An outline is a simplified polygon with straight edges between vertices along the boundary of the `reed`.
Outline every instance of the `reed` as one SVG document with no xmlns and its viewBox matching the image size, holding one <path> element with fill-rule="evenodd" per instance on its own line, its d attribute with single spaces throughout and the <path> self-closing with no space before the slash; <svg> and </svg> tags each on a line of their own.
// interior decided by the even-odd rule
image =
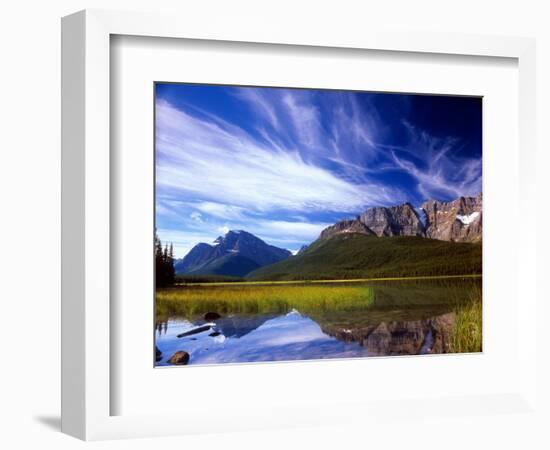
<svg viewBox="0 0 550 450">
<path fill-rule="evenodd" d="M 482 351 L 482 296 L 481 287 L 476 287 L 470 294 L 466 302 L 457 303 L 455 310 L 456 319 L 451 337 L 451 352 L 458 353 L 473 353 Z"/>
<path fill-rule="evenodd" d="M 211 286 L 205 285 L 158 289 L 156 295 L 157 316 L 176 316 L 191 318 L 209 311 L 213 311 L 223 314 L 285 313 L 294 308 L 304 313 L 319 311 L 351 311 L 368 307 L 374 301 L 374 292 L 371 287 L 363 285 L 352 286 L 328 285 L 295 284 L 291 285 L 263 285 Z"/>
</svg>

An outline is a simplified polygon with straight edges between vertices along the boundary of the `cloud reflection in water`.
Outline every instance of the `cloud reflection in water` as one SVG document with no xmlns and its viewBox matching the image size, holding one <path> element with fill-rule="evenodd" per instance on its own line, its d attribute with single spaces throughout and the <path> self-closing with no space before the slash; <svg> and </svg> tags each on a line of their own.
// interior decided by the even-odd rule
<svg viewBox="0 0 550 450">
<path fill-rule="evenodd" d="M 226 319 L 231 319 L 230 333 L 224 333 L 224 319 L 218 324 L 220 335 L 214 337 L 208 336 L 213 331 L 207 331 L 185 338 L 176 338 L 178 334 L 193 328 L 197 325 L 185 320 L 169 320 L 164 334 L 158 334 L 156 341 L 158 348 L 163 352 L 163 359 L 156 364 L 162 366 L 168 365 L 167 361 L 173 353 L 179 350 L 187 351 L 191 355 L 189 364 L 210 364 L 267 361 L 279 361 L 336 358 L 368 356 L 368 352 L 357 343 L 345 343 L 325 334 L 316 322 L 294 310 L 285 315 L 274 317 L 267 316 L 264 321 L 261 316 L 253 318 L 259 325 L 243 334 L 238 332 L 240 321 L 250 321 L 250 318 L 234 316 Z M 249 329 L 250 322 L 244 326 Z"/>
</svg>

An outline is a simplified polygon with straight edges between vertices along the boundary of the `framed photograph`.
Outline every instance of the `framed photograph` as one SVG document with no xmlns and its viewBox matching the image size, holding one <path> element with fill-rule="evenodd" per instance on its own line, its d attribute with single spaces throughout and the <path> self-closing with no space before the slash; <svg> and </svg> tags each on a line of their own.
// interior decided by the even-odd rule
<svg viewBox="0 0 550 450">
<path fill-rule="evenodd" d="M 85 440 L 254 429 L 396 418 L 402 415 L 492 415 L 504 409 L 520 413 L 532 410 L 536 392 L 536 354 L 523 345 L 535 339 L 534 235 L 512 234 L 504 224 L 516 217 L 535 217 L 530 177 L 534 170 L 534 42 L 529 39 L 387 32 L 378 30 L 332 34 L 278 29 L 258 23 L 237 29 L 163 15 L 85 11 L 63 18 L 63 248 L 62 429 L 67 433 Z M 212 405 L 233 405 L 230 416 L 212 414 Z"/>
</svg>

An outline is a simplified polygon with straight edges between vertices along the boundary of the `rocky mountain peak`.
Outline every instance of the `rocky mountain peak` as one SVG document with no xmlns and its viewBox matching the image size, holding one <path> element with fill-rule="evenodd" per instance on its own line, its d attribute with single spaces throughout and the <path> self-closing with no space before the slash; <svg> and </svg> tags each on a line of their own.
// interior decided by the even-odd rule
<svg viewBox="0 0 550 450">
<path fill-rule="evenodd" d="M 425 236 L 424 226 L 415 209 L 409 202 L 400 205 L 389 207 L 378 207 L 370 208 L 360 215 L 360 221 L 378 236 Z"/>
<path fill-rule="evenodd" d="M 223 236 L 219 236 L 211 245 L 204 243 L 200 243 L 193 247 L 187 255 L 182 259 L 177 261 L 175 266 L 177 273 L 196 273 L 207 274 L 214 263 L 221 260 L 227 261 L 227 258 L 234 257 L 239 257 L 239 266 L 246 263 L 246 267 L 253 267 L 255 268 L 274 263 L 287 258 L 292 255 L 288 250 L 269 245 L 259 238 L 252 234 L 242 230 L 230 230 Z"/>
<path fill-rule="evenodd" d="M 360 221 L 358 216 L 357 218 L 350 220 L 344 220 L 340 221 L 333 225 L 326 228 L 322 231 L 320 235 L 320 239 L 327 239 L 337 234 L 348 233 L 357 233 L 369 235 L 374 235 L 374 232 L 371 230 Z"/>
<path fill-rule="evenodd" d="M 481 240 L 482 236 L 482 192 L 476 196 L 468 197 L 462 196 L 452 201 L 445 202 L 434 200 L 430 200 L 424 203 L 422 207 L 426 214 L 427 220 L 426 235 L 430 238 L 449 241 L 466 242 L 476 242 Z"/>
</svg>

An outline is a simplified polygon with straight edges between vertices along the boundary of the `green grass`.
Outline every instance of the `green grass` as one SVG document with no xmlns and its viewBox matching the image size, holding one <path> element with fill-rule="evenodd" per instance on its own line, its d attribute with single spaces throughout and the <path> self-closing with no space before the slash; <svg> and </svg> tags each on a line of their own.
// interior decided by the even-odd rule
<svg viewBox="0 0 550 450">
<path fill-rule="evenodd" d="M 314 285 L 305 284 L 288 286 L 273 285 L 219 286 L 193 286 L 158 289 L 156 295 L 157 316 L 178 316 L 188 318 L 192 318 L 210 311 L 214 311 L 221 314 L 236 313 L 244 314 L 261 313 L 285 313 L 295 308 L 304 313 L 327 310 L 334 311 L 352 311 L 356 309 L 364 309 L 374 300 L 373 289 L 365 285 Z"/>
<path fill-rule="evenodd" d="M 312 244 L 304 253 L 272 265 L 260 268 L 248 274 L 246 278 L 253 281 L 353 279 L 368 278 L 387 278 L 441 276 L 469 274 L 482 274 L 482 244 L 456 243 L 416 237 L 389 237 L 381 238 L 359 234 L 341 234 L 327 240 L 319 240 Z"/>
<path fill-rule="evenodd" d="M 468 274 L 464 275 L 446 275 L 424 276 L 402 277 L 356 278 L 358 279 L 328 279 L 306 280 L 288 280 L 266 281 L 251 281 L 236 277 L 223 277 L 231 279 L 227 281 L 218 281 L 218 278 L 214 279 L 209 276 L 204 276 L 205 280 L 200 276 L 181 276 L 186 278 L 185 280 L 176 278 L 175 286 L 200 286 L 207 285 L 211 286 L 240 285 L 286 285 L 309 284 L 342 284 L 357 283 L 394 281 L 398 282 L 419 281 L 441 281 L 457 279 L 457 280 L 474 279 L 479 279 L 483 276 L 480 274 Z"/>
<path fill-rule="evenodd" d="M 451 337 L 451 351 L 455 353 L 470 353 L 482 351 L 482 297 L 481 288 L 479 287 L 471 293 L 469 298 L 465 301 L 459 302 L 455 308 L 456 317 L 453 330 Z"/>
</svg>

